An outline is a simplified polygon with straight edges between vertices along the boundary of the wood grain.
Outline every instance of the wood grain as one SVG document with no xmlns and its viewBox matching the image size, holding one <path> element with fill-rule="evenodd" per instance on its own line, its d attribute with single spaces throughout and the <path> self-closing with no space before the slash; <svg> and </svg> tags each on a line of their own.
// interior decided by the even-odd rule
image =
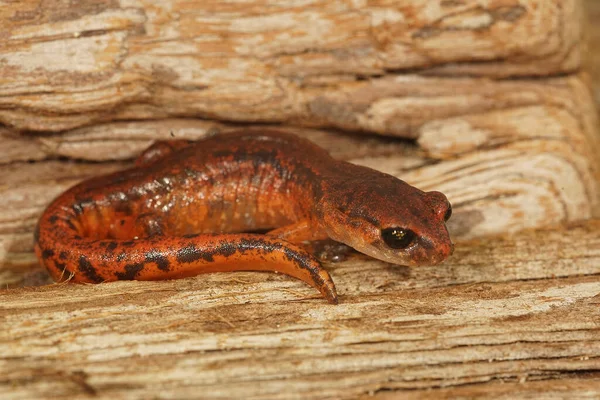
<svg viewBox="0 0 600 400">
<path fill-rule="evenodd" d="M 372 111 L 369 106 L 375 99 L 354 97 L 375 85 L 386 87 L 391 80 L 377 78 L 415 70 L 437 75 L 493 77 L 542 76 L 570 73 L 579 69 L 582 49 L 580 24 L 572 23 L 582 17 L 580 0 L 427 1 L 405 0 L 397 2 L 299 1 L 274 3 L 258 0 L 243 3 L 210 1 L 203 2 L 134 0 L 123 2 L 108 0 L 80 0 L 75 8 L 66 0 L 5 2 L 0 13 L 0 122 L 20 130 L 59 131 L 114 119 L 150 119 L 187 116 L 230 121 L 273 122 L 374 131 L 394 135 L 414 136 L 414 131 L 393 123 L 401 114 L 383 98 Z M 414 86 L 411 77 L 391 81 L 394 89 Z M 348 109 L 362 105 L 364 114 L 360 119 Z M 344 108 L 339 104 L 350 99 L 356 104 Z M 372 125 L 368 119 L 390 121 Z"/>
<path fill-rule="evenodd" d="M 536 395 L 540 391 L 557 396 L 600 397 L 600 344 L 598 340 L 600 284 L 600 221 L 592 221 L 569 229 L 527 233 L 504 238 L 462 243 L 448 262 L 436 267 L 407 269 L 360 257 L 338 264 L 327 264 L 342 296 L 340 306 L 329 306 L 309 287 L 280 275 L 255 273 L 215 274 L 168 282 L 123 282 L 95 285 L 58 285 L 0 291 L 0 343 L 0 389 L 7 398 L 88 398 L 198 398 L 355 398 L 359 396 L 422 398 L 489 395 L 497 398 Z"/>
<path fill-rule="evenodd" d="M 594 99 L 599 111 L 600 109 L 600 29 L 599 25 L 600 19 L 600 3 L 594 0 L 586 0 L 584 3 L 586 30 L 585 28 L 587 51 L 584 52 L 583 63 L 584 68 L 588 71 L 591 77 L 591 87 Z"/>
<path fill-rule="evenodd" d="M 264 2 L 112 0 L 50 1 L 24 0 L 0 5 L 0 287 L 0 393 L 7 398 L 81 398 L 139 399 L 156 398 L 342 399 L 441 398 L 600 398 L 600 220 L 588 218 L 600 215 L 600 142 L 588 76 L 580 70 L 585 47 L 580 23 L 584 15 L 591 20 L 592 50 L 595 45 L 594 1 L 564 0 L 312 1 Z M 196 139 L 252 123 L 293 131 L 328 149 L 336 157 L 388 172 L 424 189 L 445 191 L 455 208 L 449 227 L 458 247 L 453 257 L 441 266 L 414 268 L 392 266 L 355 253 L 342 263 L 325 262 L 339 289 L 341 305 L 329 306 L 312 289 L 288 277 L 263 273 L 215 274 L 168 282 L 123 282 L 95 285 L 49 284 L 48 274 L 38 266 L 32 251 L 32 229 L 43 208 L 56 195 L 82 179 L 123 168 L 153 140 L 175 137 Z M 586 65 L 598 90 L 594 52 Z"/>
</svg>

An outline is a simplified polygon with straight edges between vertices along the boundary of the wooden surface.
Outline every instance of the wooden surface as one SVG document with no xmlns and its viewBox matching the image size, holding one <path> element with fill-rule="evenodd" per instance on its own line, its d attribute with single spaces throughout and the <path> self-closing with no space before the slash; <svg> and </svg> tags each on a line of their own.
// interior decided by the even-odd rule
<svg viewBox="0 0 600 400">
<path fill-rule="evenodd" d="M 0 364 L 0 393 L 7 398 L 362 398 L 540 398 L 600 398 L 600 306 L 600 220 L 588 220 L 599 208 L 599 138 L 588 76 L 581 71 L 583 14 L 592 20 L 586 64 L 598 99 L 596 4 L 589 0 L 587 13 L 578 0 L 432 1 L 403 0 L 392 5 L 356 2 L 227 2 L 86 0 L 81 2 L 24 0 L 0 5 L 0 287 Z M 347 262 L 325 265 L 336 281 L 342 304 L 329 306 L 308 286 L 283 276 L 256 273 L 216 274 L 169 282 L 123 282 L 93 286 L 51 285 L 32 253 L 32 229 L 42 209 L 56 195 L 81 179 L 122 168 L 154 139 L 175 137 L 200 138 L 217 128 L 225 132 L 238 122 L 279 124 L 324 146 L 336 157 L 389 172 L 424 189 L 445 191 L 456 209 L 449 225 L 458 249 L 448 262 L 436 267 L 409 268 L 393 266 L 353 253 Z M 524 229 L 547 226 L 547 230 L 516 233 Z M 412 143 L 381 135 L 411 138 Z"/>
<path fill-rule="evenodd" d="M 341 303 L 337 306 L 328 305 L 313 289 L 296 280 L 267 273 L 215 274 L 168 282 L 124 282 L 95 285 L 60 284 L 38 288 L 11 289 L 0 292 L 0 391 L 5 398 L 101 398 L 324 398 L 432 398 L 483 395 L 487 398 L 513 398 L 545 392 L 548 398 L 597 398 L 600 394 L 600 312 L 600 221 L 591 221 L 575 228 L 521 234 L 492 240 L 460 243 L 454 255 L 441 266 L 416 268 L 394 266 L 360 256 L 343 263 L 326 265 L 337 285 Z"/>
<path fill-rule="evenodd" d="M 419 121 L 407 121 L 405 114 L 417 115 L 415 107 L 422 110 L 421 121 L 437 117 L 428 102 L 410 104 L 397 98 L 414 87 L 411 75 L 390 79 L 386 76 L 420 69 L 434 75 L 495 77 L 542 76 L 570 73 L 579 69 L 581 54 L 581 25 L 576 23 L 582 12 L 580 0 L 431 1 L 411 0 L 376 4 L 364 1 L 296 1 L 275 3 L 264 0 L 238 3 L 213 1 L 91 0 L 78 1 L 76 6 L 63 0 L 4 2 L 0 14 L 0 122 L 20 130 L 60 131 L 96 122 L 117 119 L 152 119 L 177 116 L 249 122 L 277 122 L 368 131 L 412 137 Z M 455 102 L 441 115 L 450 117 L 479 103 L 479 108 L 490 108 L 490 104 L 473 98 Z"/>
<path fill-rule="evenodd" d="M 591 87 L 594 99 L 599 111 L 600 109 L 600 2 L 593 0 L 586 0 L 585 2 L 586 28 L 587 48 L 584 54 L 584 61 L 585 69 L 590 72 L 592 84 Z"/>
</svg>

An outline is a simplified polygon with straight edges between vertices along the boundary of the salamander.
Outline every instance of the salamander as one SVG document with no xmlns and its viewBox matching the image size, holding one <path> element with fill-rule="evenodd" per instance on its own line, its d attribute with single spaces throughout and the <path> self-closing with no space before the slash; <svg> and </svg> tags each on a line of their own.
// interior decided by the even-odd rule
<svg viewBox="0 0 600 400">
<path fill-rule="evenodd" d="M 302 242 L 329 238 L 341 242 L 367 255 L 390 263 L 411 266 L 439 264 L 452 253 L 454 247 L 445 224 L 453 210 L 445 195 L 436 191 L 424 192 L 393 176 L 365 167 L 334 159 L 323 149 L 306 139 L 273 130 L 240 130 L 192 142 L 179 139 L 156 142 L 140 155 L 134 167 L 79 183 L 56 198 L 41 215 L 34 236 L 36 255 L 55 281 L 97 283 L 120 280 L 155 280 L 181 278 L 209 272 L 250 270 L 279 272 L 300 279 L 314 287 L 331 303 L 337 303 L 338 299 L 332 278 L 316 258 L 301 246 Z"/>
</svg>

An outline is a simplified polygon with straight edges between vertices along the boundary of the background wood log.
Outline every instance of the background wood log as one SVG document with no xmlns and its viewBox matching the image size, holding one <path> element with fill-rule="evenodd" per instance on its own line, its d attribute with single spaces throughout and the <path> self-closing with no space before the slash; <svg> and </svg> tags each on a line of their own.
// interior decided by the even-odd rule
<svg viewBox="0 0 600 400">
<path fill-rule="evenodd" d="M 593 0 L 585 0 L 585 12 L 587 21 L 586 30 L 585 30 L 587 38 L 587 50 L 584 54 L 584 65 L 586 70 L 590 73 L 592 82 L 591 86 L 594 99 L 600 111 L 600 29 L 598 29 L 597 24 L 600 19 L 600 3 Z"/>
<path fill-rule="evenodd" d="M 407 0 L 377 4 L 341 1 L 276 3 L 259 0 L 241 3 L 210 1 L 198 2 L 133 0 L 125 2 L 106 0 L 80 0 L 75 7 L 65 0 L 50 0 L 41 5 L 38 0 L 5 3 L 0 12 L 0 122 L 20 130 L 59 131 L 96 122 L 117 119 L 148 119 L 189 116 L 232 121 L 277 122 L 373 131 L 395 135 L 414 136 L 415 132 L 405 125 L 405 114 L 419 115 L 419 104 L 386 99 L 414 90 L 413 78 L 377 80 L 403 71 L 427 69 L 428 74 L 493 77 L 546 76 L 577 71 L 581 57 L 581 27 L 577 22 L 582 12 L 580 0 L 434 1 Z M 471 101 L 445 101 L 421 110 L 428 120 L 428 110 L 447 106 L 445 116 L 472 107 L 469 103 L 482 103 L 483 109 L 490 106 L 484 100 L 471 97 Z M 512 99 L 520 98 L 518 91 L 512 91 Z M 378 100 L 377 89 L 385 92 Z"/>
<path fill-rule="evenodd" d="M 302 282 L 268 273 L 215 274 L 168 282 L 123 282 L 95 285 L 58 284 L 41 288 L 12 289 L 0 292 L 0 343 L 0 391 L 8 398 L 85 398 L 95 393 L 99 398 L 307 398 L 311 397 L 350 398 L 368 394 L 387 399 L 391 391 L 409 398 L 482 395 L 513 398 L 542 391 L 560 397 L 599 397 L 600 343 L 598 339 L 600 288 L 600 220 L 564 230 L 546 231 L 462 244 L 448 262 L 436 267 L 411 268 L 394 266 L 365 257 L 327 266 L 339 288 L 341 304 L 332 307 Z"/>
</svg>

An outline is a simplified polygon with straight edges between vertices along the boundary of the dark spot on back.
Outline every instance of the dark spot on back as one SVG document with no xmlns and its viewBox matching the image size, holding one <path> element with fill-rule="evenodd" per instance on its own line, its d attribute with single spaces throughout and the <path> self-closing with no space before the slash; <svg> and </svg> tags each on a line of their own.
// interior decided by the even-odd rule
<svg viewBox="0 0 600 400">
<path fill-rule="evenodd" d="M 189 245 L 184 247 L 177 251 L 177 261 L 181 263 L 190 263 L 196 261 L 200 259 L 204 259 L 206 261 L 210 262 L 214 261 L 212 254 L 203 252 L 195 247 L 192 243 Z"/>
<path fill-rule="evenodd" d="M 98 275 L 94 267 L 84 255 L 81 255 L 79 259 L 78 268 L 87 278 L 93 282 L 98 283 L 103 281 L 103 278 Z"/>
<path fill-rule="evenodd" d="M 108 244 L 106 248 L 107 251 L 112 252 L 118 247 L 118 243 L 113 241 Z"/>
<path fill-rule="evenodd" d="M 52 257 L 56 254 L 55 253 L 52 249 L 45 249 L 47 250 L 43 250 L 42 254 L 42 258 L 45 259 Z"/>
<path fill-rule="evenodd" d="M 53 224 L 56 223 L 59 218 L 57 215 L 53 215 L 49 217 L 49 222 Z"/>
<path fill-rule="evenodd" d="M 144 263 L 135 263 L 131 264 L 127 264 L 124 268 L 125 272 L 117 272 L 115 273 L 116 277 L 120 280 L 134 280 L 136 276 L 144 267 Z"/>
<path fill-rule="evenodd" d="M 170 263 L 167 257 L 165 256 L 160 252 L 156 250 L 152 250 L 148 252 L 145 255 L 146 262 L 151 262 L 155 263 L 160 270 L 165 271 L 169 271 L 169 267 Z"/>
<path fill-rule="evenodd" d="M 66 268 L 66 264 L 64 263 L 59 262 L 55 262 L 55 268 L 63 273 L 63 278 L 68 278 L 72 273 L 70 270 Z"/>
<path fill-rule="evenodd" d="M 225 242 L 227 243 L 221 243 L 219 247 L 215 252 L 215 253 L 224 257 L 228 257 L 232 255 L 237 252 L 237 248 L 231 243 Z"/>
<path fill-rule="evenodd" d="M 77 229 L 70 219 L 69 219 L 65 220 L 65 221 L 68 227 L 74 231 L 77 231 Z"/>
<path fill-rule="evenodd" d="M 84 212 L 85 208 L 92 207 L 95 203 L 95 201 L 91 198 L 85 198 L 78 200 L 72 207 L 74 211 L 77 216 L 81 215 Z"/>
</svg>

